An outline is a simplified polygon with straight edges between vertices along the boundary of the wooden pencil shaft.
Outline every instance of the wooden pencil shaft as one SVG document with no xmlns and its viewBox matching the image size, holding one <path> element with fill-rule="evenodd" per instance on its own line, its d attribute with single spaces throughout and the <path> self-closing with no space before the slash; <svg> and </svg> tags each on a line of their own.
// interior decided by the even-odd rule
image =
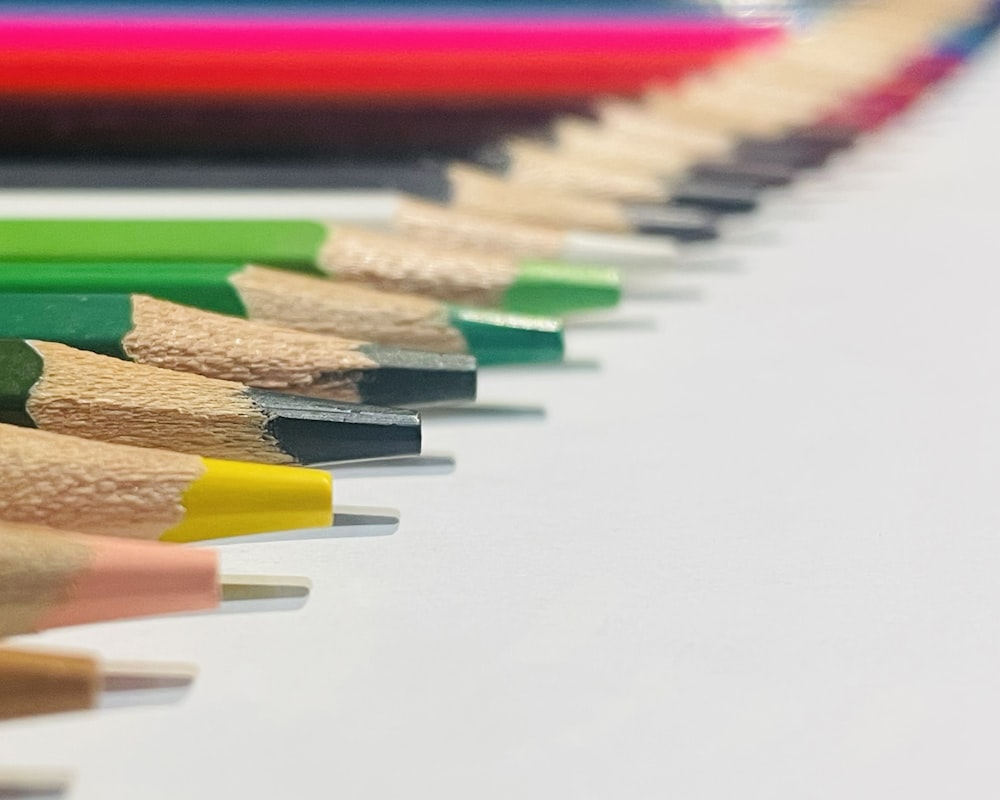
<svg viewBox="0 0 1000 800">
<path fill-rule="evenodd" d="M 6 719 L 88 709 L 96 705 L 101 683 L 100 671 L 96 662 L 88 657 L 50 654 L 5 648 L 0 651 L 0 719 Z"/>
<path fill-rule="evenodd" d="M 216 551 L 110 537 L 89 535 L 28 524 L 0 520 L 0 638 L 52 628 L 167 613 L 213 609 L 219 604 L 220 590 Z"/>
<path fill-rule="evenodd" d="M 5 264 L 0 269 L 0 291 L 46 293 L 149 293 L 158 298 L 193 305 L 198 308 L 232 314 L 271 324 L 325 334 L 441 352 L 459 353 L 467 351 L 461 334 L 449 325 L 447 310 L 439 302 L 414 296 L 380 292 L 369 288 L 265 268 L 224 265 L 195 265 L 67 264 L 32 266 Z"/>
<path fill-rule="evenodd" d="M 330 476 L 321 470 L 203 458 L 192 455 L 80 439 L 48 432 L 0 424 L 0 519 L 99 534 L 182 542 L 252 533 L 329 525 L 332 518 L 332 488 Z"/>
<path fill-rule="evenodd" d="M 339 460 L 419 453 L 419 418 L 412 412 L 312 399 L 306 401 L 278 393 L 249 390 L 241 384 L 109 358 L 51 342 L 0 338 L 0 421 L 86 438 L 200 455 L 270 464 L 327 463 Z"/>
</svg>

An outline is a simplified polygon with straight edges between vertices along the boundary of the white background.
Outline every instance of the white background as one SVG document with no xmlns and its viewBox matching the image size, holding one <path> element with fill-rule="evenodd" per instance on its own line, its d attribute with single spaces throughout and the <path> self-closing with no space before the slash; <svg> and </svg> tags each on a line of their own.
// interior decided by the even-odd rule
<svg viewBox="0 0 1000 800">
<path fill-rule="evenodd" d="M 685 299 L 631 302 L 621 314 L 640 325 L 574 331 L 569 344 L 575 359 L 598 358 L 601 369 L 493 371 L 481 379 L 484 401 L 545 404 L 547 417 L 427 419 L 425 448 L 456 454 L 454 475 L 341 480 L 342 502 L 399 507 L 404 523 L 392 537 L 226 545 L 222 551 L 228 572 L 307 574 L 316 586 L 301 612 L 186 617 L 82 627 L 31 640 L 96 650 L 108 658 L 191 660 L 202 670 L 182 703 L 0 724 L 0 766 L 60 766 L 76 770 L 73 798 L 92 800 L 255 798 L 685 798 L 992 798 L 1000 795 L 1000 635 L 1000 423 L 1000 260 L 997 255 L 1000 118 L 1000 49 L 904 122 L 791 192 L 778 193 L 742 235 L 753 244 L 719 248 L 717 269 L 677 273 Z"/>
</svg>

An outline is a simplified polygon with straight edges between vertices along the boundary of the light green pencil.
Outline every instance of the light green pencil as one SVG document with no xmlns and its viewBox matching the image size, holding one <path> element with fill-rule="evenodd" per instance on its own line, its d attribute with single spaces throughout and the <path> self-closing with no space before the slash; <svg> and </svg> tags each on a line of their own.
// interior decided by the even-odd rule
<svg viewBox="0 0 1000 800">
<path fill-rule="evenodd" d="M 620 277 L 613 269 L 553 262 L 521 260 L 505 255 L 438 247 L 375 231 L 303 220 L 31 219 L 0 219 L 0 261 L 160 262 L 248 262 L 291 269 L 364 284 L 390 291 L 411 293 L 462 304 L 532 314 L 554 315 L 617 305 L 621 295 Z"/>
</svg>

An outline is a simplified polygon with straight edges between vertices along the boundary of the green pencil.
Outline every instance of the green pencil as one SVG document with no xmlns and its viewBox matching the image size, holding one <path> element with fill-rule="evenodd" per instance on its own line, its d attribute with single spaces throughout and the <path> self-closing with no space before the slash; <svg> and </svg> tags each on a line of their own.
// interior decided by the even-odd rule
<svg viewBox="0 0 1000 800">
<path fill-rule="evenodd" d="M 380 405 L 416 404 L 476 399 L 476 362 L 470 355 L 432 353 L 381 346 L 355 340 L 304 332 L 209 312 L 142 295 L 66 295 L 41 293 L 37 294 L 0 294 L 0 336 L 54 342 L 155 367 L 237 382 L 251 387 L 332 400 Z M 0 408 L 12 379 L 25 379 L 24 368 L 0 369 Z"/>
<path fill-rule="evenodd" d="M 617 305 L 621 295 L 620 276 L 612 269 L 552 262 L 520 260 L 504 255 L 438 247 L 374 231 L 301 220 L 172 220 L 0 219 L 0 260 L 123 262 L 250 262 L 309 272 L 316 275 L 364 283 L 385 290 L 414 293 L 447 301 L 516 312 L 552 315 Z"/>
<path fill-rule="evenodd" d="M 451 306 L 429 298 L 386 292 L 351 283 L 334 281 L 268 268 L 236 264 L 124 263 L 101 264 L 30 262 L 0 262 L 0 293 L 113 294 L 143 294 L 206 310 L 289 328 L 393 346 L 444 353 L 471 353 L 481 365 L 559 361 L 563 354 L 562 325 L 560 320 Z M 48 338 L 39 332 L 24 338 Z"/>
</svg>

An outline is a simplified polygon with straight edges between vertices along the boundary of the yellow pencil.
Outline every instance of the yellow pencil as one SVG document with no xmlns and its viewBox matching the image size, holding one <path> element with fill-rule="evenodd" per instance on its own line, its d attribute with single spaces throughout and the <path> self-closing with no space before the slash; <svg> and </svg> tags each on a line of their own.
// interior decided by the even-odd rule
<svg viewBox="0 0 1000 800">
<path fill-rule="evenodd" d="M 0 519 L 45 525 L 88 533 L 182 542 L 237 535 L 332 525 L 332 478 L 324 470 L 210 459 L 193 455 L 100 442 L 9 425 L 0 425 Z"/>
</svg>

